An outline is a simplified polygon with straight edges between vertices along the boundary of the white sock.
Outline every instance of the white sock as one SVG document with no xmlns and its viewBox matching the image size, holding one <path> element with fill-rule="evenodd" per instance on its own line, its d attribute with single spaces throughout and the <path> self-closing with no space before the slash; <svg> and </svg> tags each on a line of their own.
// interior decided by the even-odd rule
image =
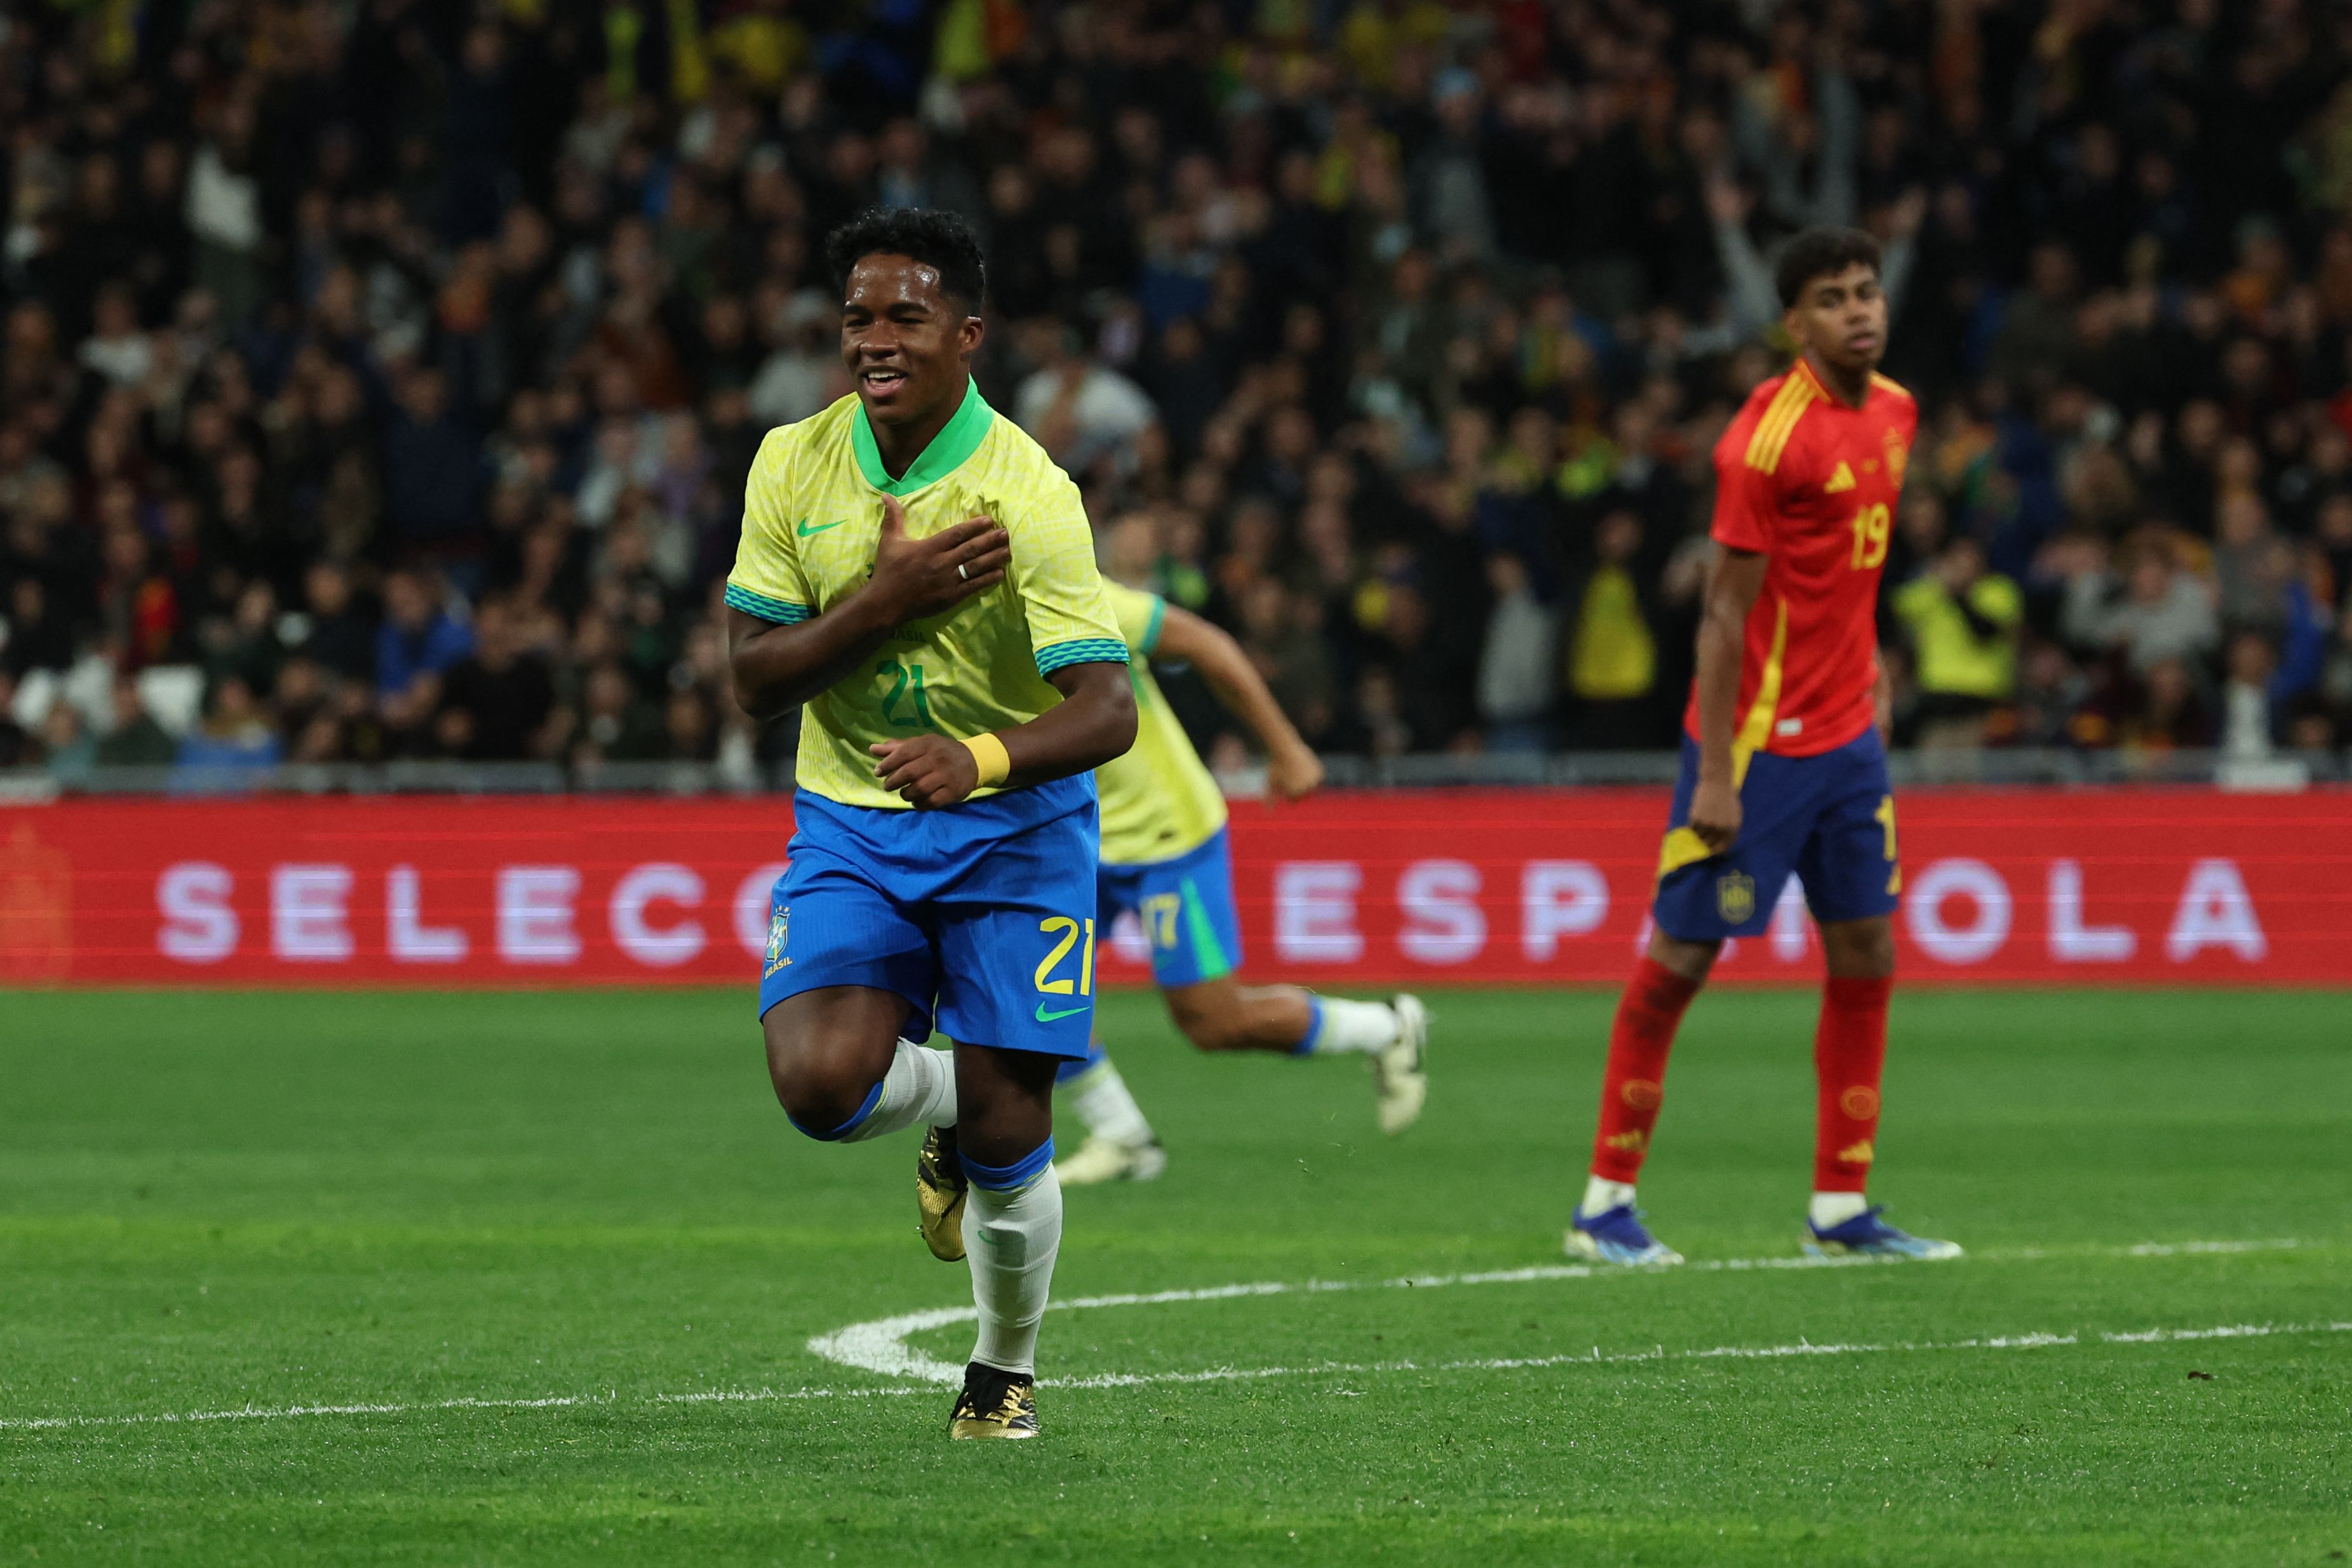
<svg viewBox="0 0 2352 1568">
<path fill-rule="evenodd" d="M 1046 1303 L 1063 1226 L 1063 1202 L 1060 1183 L 1050 1164 L 1035 1180 L 1015 1193 L 971 1186 L 962 1226 L 978 1313 L 978 1333 L 971 1359 L 1003 1371 L 1034 1376 L 1038 1324 Z"/>
<path fill-rule="evenodd" d="M 1112 1061 L 1106 1055 L 1064 1085 L 1072 1105 L 1091 1134 L 1130 1146 L 1150 1144 L 1155 1135 Z"/>
<path fill-rule="evenodd" d="M 919 1124 L 929 1126 L 952 1126 L 957 1119 L 957 1094 L 954 1060 L 951 1051 L 921 1046 L 901 1038 L 883 1080 L 881 1095 L 865 1120 L 841 1138 L 842 1142 L 866 1141 Z"/>
<path fill-rule="evenodd" d="M 1812 1194 L 1809 1207 L 1809 1218 L 1814 1228 L 1826 1230 L 1864 1212 L 1868 1207 L 1867 1197 L 1863 1193 L 1817 1191 Z"/>
<path fill-rule="evenodd" d="M 1402 1025 L 1390 1004 L 1318 997 L 1313 1000 L 1320 1023 L 1307 1041 L 1307 1053 L 1377 1052 L 1396 1042 Z"/>
<path fill-rule="evenodd" d="M 1593 1217 L 1621 1206 L 1633 1205 L 1636 1190 L 1633 1184 L 1618 1182 L 1592 1175 L 1589 1178 L 1584 1197 L 1578 1212 L 1583 1216 Z"/>
</svg>

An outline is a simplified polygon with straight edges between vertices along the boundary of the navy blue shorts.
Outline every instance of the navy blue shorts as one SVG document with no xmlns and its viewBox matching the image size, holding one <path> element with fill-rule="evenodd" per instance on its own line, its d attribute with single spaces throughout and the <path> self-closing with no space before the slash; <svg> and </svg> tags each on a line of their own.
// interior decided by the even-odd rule
<svg viewBox="0 0 2352 1568">
<path fill-rule="evenodd" d="M 932 812 L 849 806 L 802 790 L 795 797 L 796 825 L 786 870 L 775 884 L 759 1003 L 761 1015 L 790 996 L 831 986 L 857 986 L 897 992 L 908 1002 L 908 1038 L 926 1040 L 934 1026 L 952 1040 L 1067 1058 L 1086 1055 L 1093 1008 L 1097 815 L 1091 775 L 1082 775 Z"/>
<path fill-rule="evenodd" d="M 1163 861 L 1137 864 L 1102 863 L 1097 875 L 1098 921 L 1106 932 L 1120 911 L 1134 911 L 1149 942 L 1155 981 L 1161 988 L 1173 988 L 1214 979 L 1233 972 L 1242 960 L 1241 936 L 1234 894 L 1229 839 L 1223 828 L 1193 850 Z"/>
<path fill-rule="evenodd" d="M 1712 941 L 1762 933 L 1792 871 L 1801 879 L 1809 908 L 1819 922 L 1834 923 L 1890 915 L 1898 905 L 1901 884 L 1893 803 L 1883 742 L 1874 728 L 1835 750 L 1808 758 L 1754 754 L 1739 789 L 1744 817 L 1738 837 L 1727 853 L 1709 857 L 1686 826 L 1698 771 L 1699 747 L 1685 736 L 1652 913 L 1657 928 L 1679 941 Z"/>
</svg>

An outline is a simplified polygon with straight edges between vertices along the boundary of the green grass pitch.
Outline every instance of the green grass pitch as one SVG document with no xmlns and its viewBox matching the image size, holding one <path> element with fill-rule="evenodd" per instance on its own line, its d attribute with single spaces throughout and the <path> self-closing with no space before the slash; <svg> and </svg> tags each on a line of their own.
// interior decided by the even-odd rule
<svg viewBox="0 0 2352 1568">
<path fill-rule="evenodd" d="M 1348 1285 L 1055 1312 L 1042 1346 L 1044 1438 L 1024 1445 L 949 1445 L 946 1391 L 822 1359 L 808 1342 L 856 1323 L 969 1302 L 965 1272 L 929 1260 L 912 1228 L 912 1139 L 834 1149 L 795 1135 L 769 1097 L 747 994 L 0 995 L 0 1563 L 2329 1563 L 2352 1552 L 2352 1034 L 2337 995 L 1899 992 L 1876 1194 L 1903 1225 L 1970 1248 L 1957 1263 L 1808 1269 L 1698 1267 L 1795 1256 L 1810 1153 L 1810 995 L 1711 994 L 1686 1026 L 1643 1203 L 1694 1267 L 1641 1277 L 1566 1271 L 1558 1236 L 1580 1186 L 1611 997 L 1591 993 L 1439 993 L 1428 1115 L 1402 1139 L 1381 1138 L 1360 1062 L 1206 1060 L 1182 1049 L 1149 995 L 1106 998 L 1104 1030 L 1174 1159 L 1155 1185 L 1071 1192 L 1058 1298 L 1261 1283 Z M 866 1338 L 960 1364 L 968 1325 Z"/>
</svg>

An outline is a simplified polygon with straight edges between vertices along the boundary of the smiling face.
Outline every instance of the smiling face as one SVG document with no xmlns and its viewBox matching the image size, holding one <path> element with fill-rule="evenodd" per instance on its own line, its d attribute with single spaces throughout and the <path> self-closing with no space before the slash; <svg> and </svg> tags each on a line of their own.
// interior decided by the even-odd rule
<svg viewBox="0 0 2352 1568">
<path fill-rule="evenodd" d="M 1834 273 L 1822 273 L 1809 279 L 1784 319 L 1790 337 L 1815 358 L 1832 368 L 1852 373 L 1866 373 L 1875 368 L 1885 350 L 1887 323 L 1886 302 L 1876 268 L 1857 261 Z"/>
<path fill-rule="evenodd" d="M 968 362 L 984 335 L 982 320 L 944 287 L 937 269 L 902 255 L 877 252 L 858 259 L 847 277 L 841 321 L 841 352 L 868 420 L 877 426 L 919 423 L 961 391 L 969 373 Z"/>
</svg>

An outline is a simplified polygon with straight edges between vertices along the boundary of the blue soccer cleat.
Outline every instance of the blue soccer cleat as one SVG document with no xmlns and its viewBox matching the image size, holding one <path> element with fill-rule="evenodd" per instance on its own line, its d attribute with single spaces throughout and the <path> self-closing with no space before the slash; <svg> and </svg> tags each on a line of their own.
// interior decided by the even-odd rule
<svg viewBox="0 0 2352 1568">
<path fill-rule="evenodd" d="M 1914 1259 L 1930 1260 L 1955 1259 L 1962 1255 L 1962 1249 L 1952 1241 L 1916 1238 L 1882 1220 L 1883 1207 L 1874 1207 L 1825 1230 L 1807 1221 L 1809 1239 L 1802 1249 L 1807 1255 L 1816 1257 L 1854 1256 Z"/>
<path fill-rule="evenodd" d="M 1683 1263 L 1682 1256 L 1653 1237 L 1644 1227 L 1637 1211 L 1625 1203 L 1590 1217 L 1578 1210 L 1565 1237 L 1565 1249 L 1570 1256 L 1625 1266 L 1664 1266 Z"/>
</svg>

